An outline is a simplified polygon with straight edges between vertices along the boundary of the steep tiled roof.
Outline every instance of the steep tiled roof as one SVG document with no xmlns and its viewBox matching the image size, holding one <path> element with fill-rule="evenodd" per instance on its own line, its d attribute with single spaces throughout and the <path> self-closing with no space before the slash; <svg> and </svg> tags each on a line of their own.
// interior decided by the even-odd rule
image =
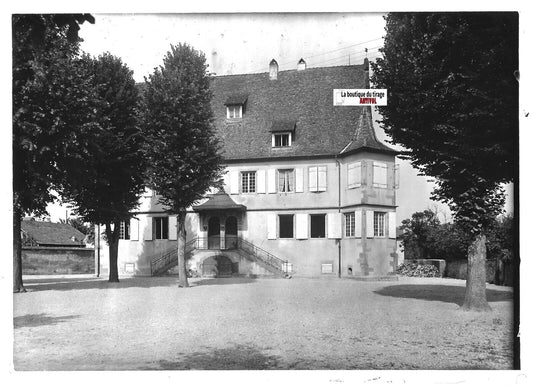
<svg viewBox="0 0 533 386">
<path fill-rule="evenodd" d="M 213 96 L 212 105 L 217 133 L 222 141 L 224 158 L 228 160 L 269 158 L 299 156 L 330 156 L 338 154 L 344 149 L 344 153 L 355 151 L 359 147 L 375 151 L 396 153 L 395 151 L 377 141 L 373 130 L 371 117 L 367 116 L 367 107 L 333 106 L 333 89 L 368 88 L 364 65 L 311 68 L 302 71 L 292 70 L 279 72 L 276 80 L 270 80 L 267 73 L 220 76 L 214 78 L 212 84 Z M 272 148 L 271 142 L 272 129 L 278 127 L 278 122 L 296 122 L 291 148 Z M 226 119 L 226 102 L 234 95 L 247 95 L 243 116 L 239 119 Z"/>
<path fill-rule="evenodd" d="M 238 204 L 234 202 L 228 194 L 221 190 L 212 196 L 205 202 L 192 208 L 197 211 L 228 209 L 239 210 L 245 210 L 246 208 L 244 205 Z"/>
<path fill-rule="evenodd" d="M 356 126 L 356 130 L 347 147 L 341 151 L 342 154 L 350 153 L 362 149 L 397 153 L 396 151 L 378 141 L 373 128 L 371 112 L 369 105 L 362 108 L 362 112 L 359 118 L 359 121 Z"/>
<path fill-rule="evenodd" d="M 22 231 L 38 245 L 52 245 L 75 246 L 82 246 L 85 235 L 70 225 L 68 224 L 57 223 L 27 220 L 23 220 L 21 225 Z M 72 239 L 73 236 L 75 240 Z"/>
</svg>

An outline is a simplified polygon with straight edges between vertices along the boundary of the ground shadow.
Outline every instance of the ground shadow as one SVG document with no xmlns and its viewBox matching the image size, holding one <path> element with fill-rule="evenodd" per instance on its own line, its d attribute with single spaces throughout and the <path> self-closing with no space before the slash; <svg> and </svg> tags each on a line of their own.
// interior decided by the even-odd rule
<svg viewBox="0 0 533 386">
<path fill-rule="evenodd" d="M 454 303 L 460 306 L 463 305 L 466 287 L 442 285 L 406 285 L 393 285 L 374 291 L 374 293 L 384 296 L 388 296 L 402 298 L 410 298 L 423 300 L 447 302 L 448 303 Z M 488 289 L 486 291 L 488 303 L 489 302 L 509 301 L 513 299 L 513 293 L 510 291 L 500 291 Z"/>
<path fill-rule="evenodd" d="M 196 286 L 217 285 L 240 284 L 244 284 L 251 283 L 257 281 L 253 278 L 243 277 L 231 277 L 229 278 L 212 278 L 202 279 L 191 284 L 191 286 Z"/>
<path fill-rule="evenodd" d="M 39 279 L 25 280 L 25 286 L 28 291 L 42 291 L 55 290 L 59 291 L 76 290 L 99 289 L 126 288 L 138 287 L 141 288 L 178 286 L 178 281 L 176 277 L 128 277 L 126 278 L 121 278 L 119 283 L 111 283 L 103 278 L 67 278 L 47 279 L 49 278 Z"/>
<path fill-rule="evenodd" d="M 13 318 L 14 324 L 14 328 L 31 327 L 35 327 L 47 325 L 54 325 L 71 319 L 78 318 L 80 315 L 72 315 L 55 317 L 49 316 L 44 313 L 39 314 L 30 314 L 19 316 Z"/>
<path fill-rule="evenodd" d="M 233 347 L 221 349 L 215 349 L 211 351 L 197 352 L 191 354 L 187 354 L 175 361 L 163 360 L 158 361 L 152 366 L 141 367 L 139 370 L 261 370 L 277 368 L 279 361 L 278 357 L 266 354 L 254 347 L 243 345 L 237 345 Z"/>
</svg>

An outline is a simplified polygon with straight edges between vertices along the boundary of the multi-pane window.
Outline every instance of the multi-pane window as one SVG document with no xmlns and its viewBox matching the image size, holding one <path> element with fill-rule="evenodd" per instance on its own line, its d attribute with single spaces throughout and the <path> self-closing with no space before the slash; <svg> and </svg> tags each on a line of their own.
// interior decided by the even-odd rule
<svg viewBox="0 0 533 386">
<path fill-rule="evenodd" d="M 382 162 L 373 162 L 373 187 L 387 188 L 387 164 Z"/>
<path fill-rule="evenodd" d="M 169 226 L 168 217 L 154 217 L 153 220 L 153 227 L 154 239 L 168 239 L 168 230 Z"/>
<path fill-rule="evenodd" d="M 345 236 L 348 237 L 355 237 L 355 213 L 351 212 L 353 213 L 345 213 Z"/>
<path fill-rule="evenodd" d="M 385 217 L 386 213 L 384 212 L 374 212 L 374 236 L 377 237 L 384 237 L 385 235 Z"/>
<path fill-rule="evenodd" d="M 278 192 L 294 192 L 294 169 L 281 169 L 283 170 L 278 170 Z"/>
<path fill-rule="evenodd" d="M 130 240 L 130 226 L 129 222 L 126 222 L 122 221 L 121 223 L 120 221 L 119 238 L 120 239 Z"/>
<path fill-rule="evenodd" d="M 241 192 L 244 193 L 255 193 L 256 191 L 256 172 L 254 171 L 249 171 L 245 172 L 241 172 Z"/>
<path fill-rule="evenodd" d="M 293 238 L 294 236 L 294 215 L 279 215 L 279 238 Z"/>
<path fill-rule="evenodd" d="M 227 106 L 227 118 L 229 119 L 242 118 L 242 105 L 229 105 L 231 106 Z"/>
<path fill-rule="evenodd" d="M 291 146 L 291 133 L 276 133 L 274 134 L 273 135 L 272 146 L 275 147 L 287 147 Z"/>
<path fill-rule="evenodd" d="M 327 166 L 316 166 L 312 167 L 309 167 L 309 191 L 314 192 L 319 192 L 326 191 L 327 185 Z"/>
<path fill-rule="evenodd" d="M 311 226 L 311 238 L 325 238 L 326 234 L 326 215 L 324 214 L 312 214 L 311 216 L 310 214 Z"/>
</svg>

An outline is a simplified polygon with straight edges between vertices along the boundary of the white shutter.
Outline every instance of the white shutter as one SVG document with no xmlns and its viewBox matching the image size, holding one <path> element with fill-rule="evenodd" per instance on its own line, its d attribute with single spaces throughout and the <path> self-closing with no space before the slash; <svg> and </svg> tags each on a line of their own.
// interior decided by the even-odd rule
<svg viewBox="0 0 533 386">
<path fill-rule="evenodd" d="M 268 189 L 268 193 L 276 193 L 276 170 L 274 169 L 268 169 L 267 179 Z"/>
<path fill-rule="evenodd" d="M 316 192 L 318 188 L 317 184 L 318 180 L 317 176 L 318 168 L 316 167 L 309 167 L 309 191 L 314 192 Z"/>
<path fill-rule="evenodd" d="M 271 213 L 267 215 L 267 238 L 270 240 L 276 239 L 277 231 L 277 218 L 276 214 Z"/>
<path fill-rule="evenodd" d="M 257 193 L 266 193 L 266 177 L 265 170 L 257 170 L 256 174 L 257 180 Z"/>
<path fill-rule="evenodd" d="M 388 214 L 388 218 L 389 238 L 391 238 L 395 239 L 396 237 L 396 213 L 394 212 L 389 212 Z"/>
<path fill-rule="evenodd" d="M 327 187 L 327 166 L 322 166 L 318 167 L 318 191 L 326 191 Z"/>
<path fill-rule="evenodd" d="M 238 194 L 239 192 L 239 172 L 235 171 L 231 171 L 229 172 L 230 178 L 230 194 Z"/>
<path fill-rule="evenodd" d="M 374 212 L 370 210 L 366 210 L 366 237 L 369 238 L 373 238 L 374 236 Z"/>
<path fill-rule="evenodd" d="M 130 221 L 130 240 L 138 241 L 139 239 L 139 222 L 137 219 L 131 218 Z"/>
<path fill-rule="evenodd" d="M 362 231 L 361 233 L 362 227 L 362 211 L 360 210 L 355 210 L 354 214 L 355 220 L 355 237 L 361 238 L 362 236 Z"/>
<path fill-rule="evenodd" d="M 399 164 L 395 164 L 394 169 L 394 189 L 399 189 L 400 177 L 400 173 Z"/>
<path fill-rule="evenodd" d="M 144 217 L 144 222 L 143 239 L 148 241 L 153 239 L 152 230 L 152 217 Z"/>
<path fill-rule="evenodd" d="M 229 171 L 226 170 L 226 171 L 223 178 L 224 187 L 224 191 L 226 192 L 230 192 L 231 184 L 230 179 L 230 175 Z"/>
<path fill-rule="evenodd" d="M 177 216 L 169 216 L 168 222 L 169 230 L 168 228 L 169 234 L 169 240 L 177 240 L 178 238 L 177 220 Z"/>
<path fill-rule="evenodd" d="M 328 225 L 327 230 L 328 238 L 333 239 L 341 239 L 342 237 L 342 214 L 340 213 L 328 213 L 327 215 L 327 219 Z"/>
<path fill-rule="evenodd" d="M 303 168 L 296 168 L 295 171 L 295 180 L 296 178 L 295 187 L 295 192 L 302 192 L 304 191 L 303 172 Z"/>
<path fill-rule="evenodd" d="M 368 162 L 364 160 L 362 161 L 361 162 L 361 185 L 364 186 L 368 185 L 367 180 L 368 182 L 368 171 L 369 173 Z"/>
<path fill-rule="evenodd" d="M 361 162 L 354 162 L 356 163 L 348 164 L 348 188 L 353 188 L 360 187 L 361 185 Z"/>
<path fill-rule="evenodd" d="M 303 213 L 299 213 L 295 215 L 296 219 L 296 239 L 307 239 L 308 237 L 308 214 Z"/>
<path fill-rule="evenodd" d="M 385 163 L 374 161 L 373 164 L 373 186 L 378 187 L 386 188 L 387 186 L 387 164 Z"/>
</svg>

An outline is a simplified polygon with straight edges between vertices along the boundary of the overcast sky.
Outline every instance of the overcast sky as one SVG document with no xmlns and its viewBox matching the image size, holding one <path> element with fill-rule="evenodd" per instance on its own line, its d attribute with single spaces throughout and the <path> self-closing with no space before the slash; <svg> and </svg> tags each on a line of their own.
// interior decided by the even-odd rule
<svg viewBox="0 0 533 386">
<path fill-rule="evenodd" d="M 159 65 L 172 44 L 184 42 L 203 52 L 209 65 L 209 71 L 219 75 L 266 72 L 271 59 L 275 57 L 282 70 L 295 69 L 299 58 L 305 59 L 309 68 L 362 63 L 366 54 L 371 61 L 375 59 L 382 44 L 385 34 L 383 14 L 375 13 L 327 13 L 256 14 L 94 14 L 96 21 L 94 25 L 86 23 L 82 25 L 80 35 L 84 40 L 81 49 L 95 56 L 107 51 L 121 58 L 134 72 L 135 81 L 141 82 Z M 398 193 L 398 220 L 410 217 L 413 212 L 429 208 L 441 210 L 449 221 L 450 215 L 446 206 L 430 201 L 429 196 L 433 185 L 427 182 L 427 178 L 418 176 L 416 172 L 407 162 L 398 160 L 401 176 L 400 189 Z M 52 218 L 65 217 L 65 210 L 51 205 Z M 375 123 L 376 134 L 382 142 L 387 139 L 382 129 Z"/>
</svg>

